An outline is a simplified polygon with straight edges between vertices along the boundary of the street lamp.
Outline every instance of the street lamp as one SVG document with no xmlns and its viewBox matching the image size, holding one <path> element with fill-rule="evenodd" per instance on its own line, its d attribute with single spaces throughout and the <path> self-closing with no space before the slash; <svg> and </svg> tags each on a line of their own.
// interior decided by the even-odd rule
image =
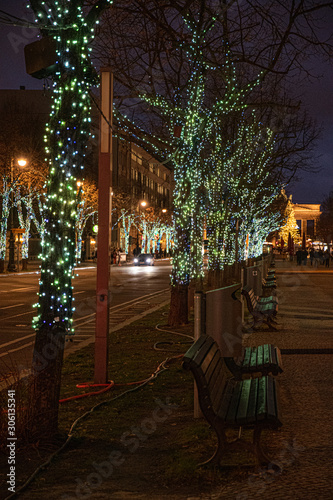
<svg viewBox="0 0 333 500">
<path fill-rule="evenodd" d="M 14 230 L 14 198 L 13 181 L 13 177 L 14 161 L 15 160 L 11 159 L 10 169 L 11 187 L 11 200 L 10 223 L 10 227 L 9 250 L 9 257 L 7 270 L 10 272 L 16 272 L 15 257 L 15 242 L 13 228 Z M 25 167 L 28 161 L 23 158 L 19 158 L 16 163 L 21 167 Z"/>
<path fill-rule="evenodd" d="M 139 220 L 140 222 L 140 205 L 143 209 L 144 208 L 146 207 L 148 203 L 144 200 L 142 200 L 138 205 Z M 138 256 L 139 250 L 139 229 L 137 226 L 137 238 L 136 253 Z"/>
</svg>

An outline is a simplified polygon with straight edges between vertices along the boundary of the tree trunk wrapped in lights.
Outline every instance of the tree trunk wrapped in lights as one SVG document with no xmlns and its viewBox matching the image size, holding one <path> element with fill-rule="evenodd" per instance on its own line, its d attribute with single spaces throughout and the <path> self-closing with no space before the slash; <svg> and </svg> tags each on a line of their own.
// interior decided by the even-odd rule
<svg viewBox="0 0 333 500">
<path fill-rule="evenodd" d="M 8 220 L 10 213 L 10 197 L 11 189 L 9 181 L 7 177 L 3 176 L 2 181 L 2 190 L 1 194 L 2 200 L 1 214 L 0 233 L 0 271 L 3 272 L 4 268 L 4 264 L 6 256 L 7 232 L 7 226 Z"/>
<path fill-rule="evenodd" d="M 93 38 L 95 25 L 101 13 L 111 2 L 107 0 L 98 0 L 87 10 L 82 0 L 67 0 L 51 1 L 29 0 L 42 34 L 52 36 L 56 44 L 56 65 L 53 77 L 53 90 L 52 109 L 46 132 L 46 150 L 49 158 L 50 170 L 46 200 L 46 222 L 42 258 L 39 297 L 34 325 L 36 336 L 33 358 L 33 418 L 29 431 L 35 436 L 42 437 L 57 433 L 61 371 L 66 334 L 73 334 L 72 317 L 74 309 L 73 305 L 72 280 L 75 261 L 76 183 L 76 177 L 83 165 L 86 145 L 90 131 L 90 109 L 89 90 L 91 85 L 97 83 L 97 79 L 89 59 L 89 49 L 88 44 Z"/>
</svg>

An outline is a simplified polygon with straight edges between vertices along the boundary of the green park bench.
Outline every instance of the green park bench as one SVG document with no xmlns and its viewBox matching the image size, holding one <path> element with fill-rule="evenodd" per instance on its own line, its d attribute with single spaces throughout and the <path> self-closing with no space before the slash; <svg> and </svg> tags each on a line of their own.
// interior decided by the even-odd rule
<svg viewBox="0 0 333 500">
<path fill-rule="evenodd" d="M 230 375 L 216 343 L 211 337 L 203 335 L 192 345 L 183 357 L 183 369 L 191 371 L 196 382 L 199 404 L 203 415 L 214 430 L 218 439 L 217 447 L 213 456 L 201 465 L 210 464 L 219 465 L 225 451 L 235 449 L 244 449 L 254 454 L 256 466 L 270 466 L 277 468 L 265 454 L 262 449 L 260 443 L 261 432 L 265 429 L 277 429 L 282 425 L 280 416 L 278 387 L 274 378 L 269 375 L 258 378 L 251 378 L 243 380 L 237 380 Z M 249 441 L 241 437 L 242 428 L 253 428 L 253 440 Z M 227 429 L 238 429 L 238 439 L 229 440 L 226 433 Z"/>
<path fill-rule="evenodd" d="M 272 295 L 268 297 L 263 297 L 259 298 L 255 296 L 253 289 L 248 286 L 244 286 L 241 293 L 245 297 L 247 306 L 248 309 L 253 318 L 253 323 L 252 328 L 255 329 L 263 323 L 265 323 L 272 329 L 277 330 L 273 323 L 276 323 L 275 318 L 277 314 L 278 310 L 278 301 L 277 297 Z"/>
</svg>

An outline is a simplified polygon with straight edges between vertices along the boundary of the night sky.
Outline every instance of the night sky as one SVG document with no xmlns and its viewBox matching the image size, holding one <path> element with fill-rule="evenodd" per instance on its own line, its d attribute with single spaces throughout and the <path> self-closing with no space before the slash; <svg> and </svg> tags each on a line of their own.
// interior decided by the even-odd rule
<svg viewBox="0 0 333 500">
<path fill-rule="evenodd" d="M 314 154 L 314 164 L 320 167 L 320 173 L 299 172 L 300 179 L 287 186 L 287 193 L 292 194 L 294 203 L 321 203 L 333 188 L 333 65 L 313 59 L 309 64 L 312 71 L 321 78 L 305 84 L 305 89 L 303 101 L 311 116 L 316 119 L 318 127 L 323 128 L 322 133 Z M 0 62 L 1 66 L 0 77 L 0 89 L 18 89 L 23 85 L 27 89 L 43 89 L 43 80 L 36 80 L 25 73 L 24 46 L 36 39 L 37 30 L 18 27 L 0 25 Z M 32 20 L 31 15 L 26 7 L 26 1 L 18 0 L 0 0 L 0 9 L 13 14 L 18 17 Z M 331 32 L 333 32 L 333 14 L 331 20 Z"/>
</svg>

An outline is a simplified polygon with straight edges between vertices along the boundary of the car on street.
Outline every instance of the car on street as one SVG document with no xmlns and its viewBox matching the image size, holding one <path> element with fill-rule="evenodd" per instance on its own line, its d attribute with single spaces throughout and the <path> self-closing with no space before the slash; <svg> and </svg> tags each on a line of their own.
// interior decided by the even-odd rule
<svg viewBox="0 0 333 500">
<path fill-rule="evenodd" d="M 140 254 L 134 258 L 134 265 L 139 266 L 139 265 L 143 265 L 154 266 L 155 261 L 155 257 L 151 254 Z"/>
</svg>

